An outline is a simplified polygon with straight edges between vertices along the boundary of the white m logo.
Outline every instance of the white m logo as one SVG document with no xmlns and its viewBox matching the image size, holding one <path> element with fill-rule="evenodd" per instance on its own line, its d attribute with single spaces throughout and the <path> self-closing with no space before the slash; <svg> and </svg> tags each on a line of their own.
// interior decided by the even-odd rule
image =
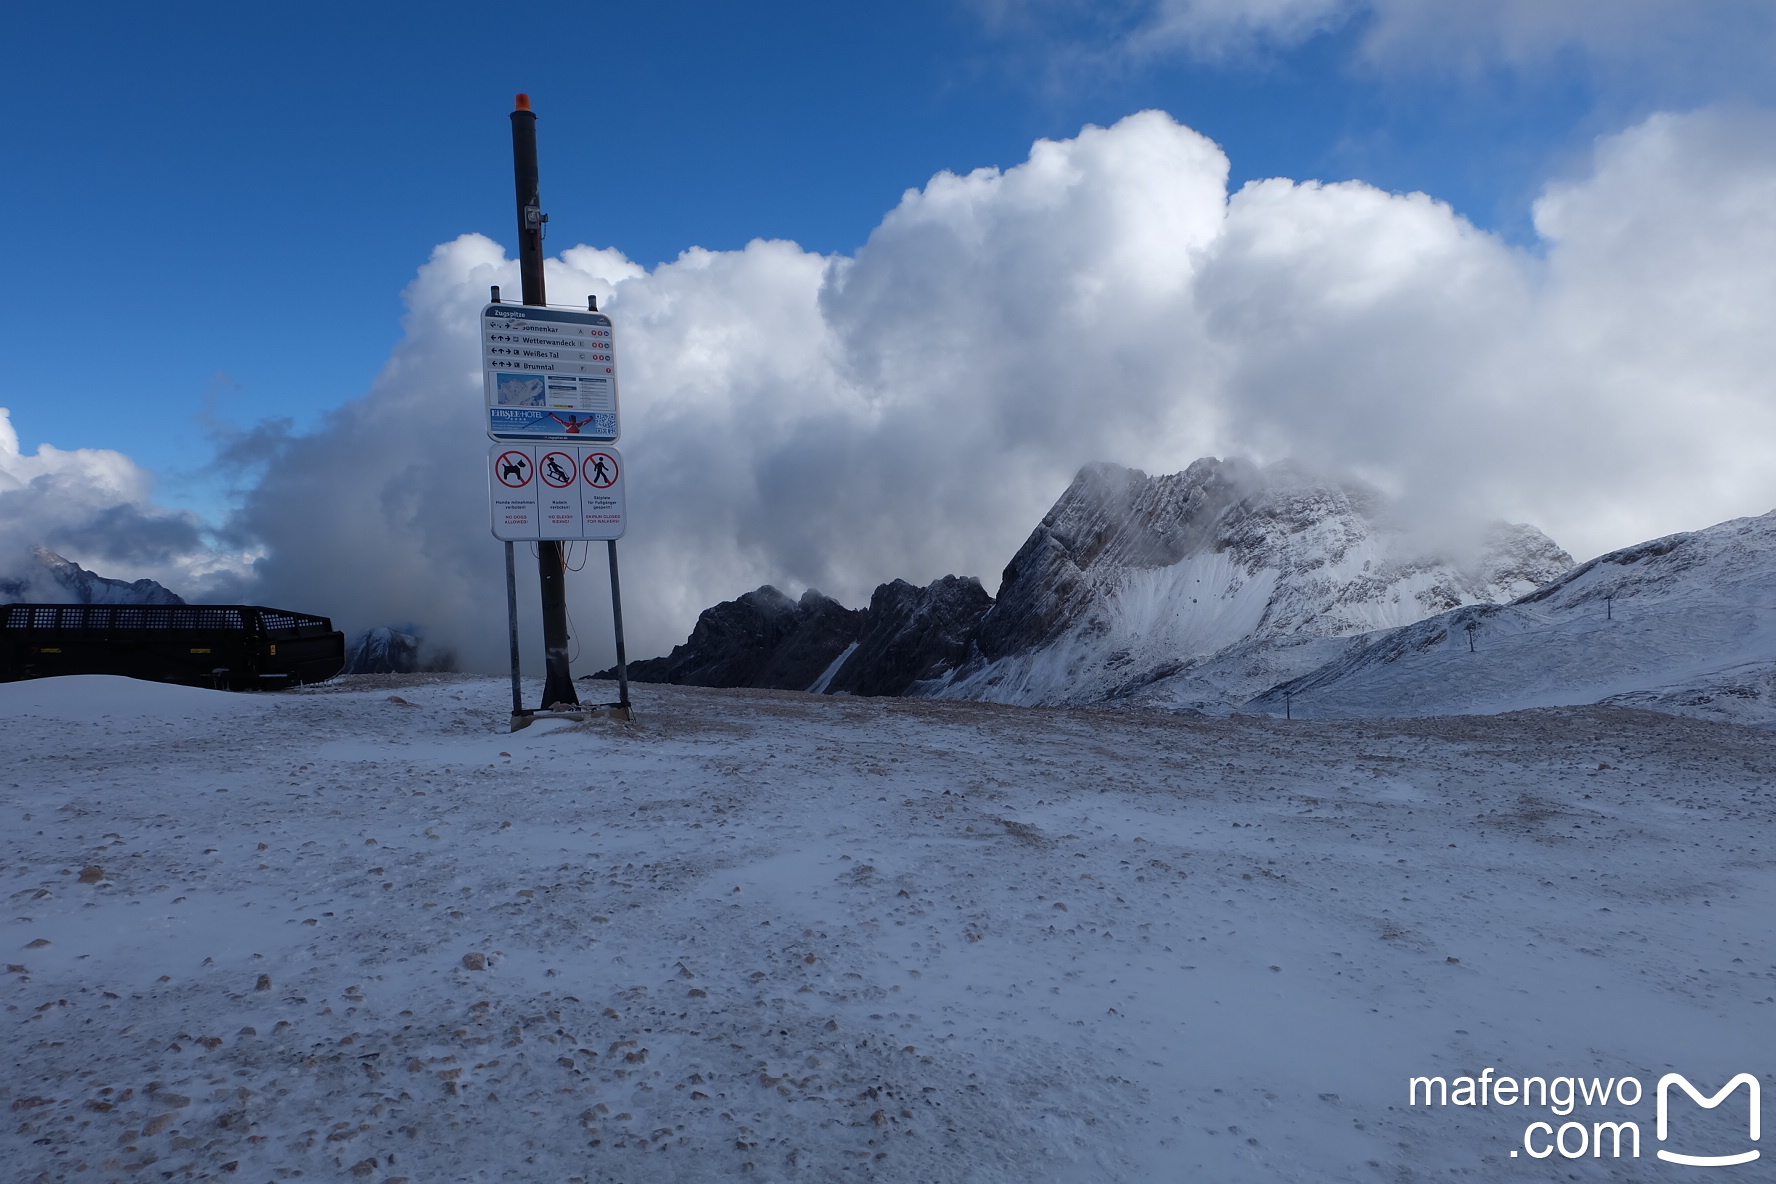
<svg viewBox="0 0 1776 1184">
<path fill-rule="evenodd" d="M 1706 1097 L 1681 1074 L 1669 1073 L 1659 1079 L 1657 1090 L 1657 1138 L 1661 1143 L 1667 1139 L 1668 1089 L 1675 1083 L 1699 1106 L 1709 1109 L 1717 1107 L 1741 1084 L 1747 1085 L 1749 1094 L 1749 1138 L 1754 1142 L 1759 1140 L 1761 1132 L 1761 1095 L 1759 1081 L 1749 1073 L 1742 1073 L 1734 1077 L 1712 1097 Z M 1692 1166 L 1728 1166 L 1750 1162 L 1759 1159 L 1760 1151 L 1756 1149 L 1729 1156 L 1691 1156 L 1661 1150 L 1656 1153 L 1661 1160 Z"/>
</svg>

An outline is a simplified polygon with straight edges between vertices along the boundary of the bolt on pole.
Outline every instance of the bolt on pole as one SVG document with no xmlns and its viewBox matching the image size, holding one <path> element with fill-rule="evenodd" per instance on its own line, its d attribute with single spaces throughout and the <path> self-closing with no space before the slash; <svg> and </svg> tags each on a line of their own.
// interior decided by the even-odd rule
<svg viewBox="0 0 1776 1184">
<path fill-rule="evenodd" d="M 527 95 L 519 94 L 511 116 L 523 305 L 542 307 L 545 303 L 543 234 L 547 216 L 542 214 L 536 139 L 536 117 Z M 578 699 L 571 676 L 565 591 L 565 565 L 562 544 L 552 540 L 537 543 L 545 653 L 545 684 L 540 709 L 547 710 L 559 704 L 578 705 Z"/>
</svg>

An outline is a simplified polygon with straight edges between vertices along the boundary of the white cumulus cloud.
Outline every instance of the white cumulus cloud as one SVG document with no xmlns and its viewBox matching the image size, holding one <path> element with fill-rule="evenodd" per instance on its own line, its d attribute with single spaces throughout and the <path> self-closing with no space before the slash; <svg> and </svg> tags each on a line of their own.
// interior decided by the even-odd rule
<svg viewBox="0 0 1776 1184">
<path fill-rule="evenodd" d="M 1597 143 L 1590 170 L 1549 186 L 1534 209 L 1539 240 L 1526 250 L 1477 229 L 1429 196 L 1273 178 L 1227 192 L 1228 162 L 1215 144 L 1157 111 L 1036 146 L 1016 168 L 941 175 L 903 197 L 854 256 L 821 256 L 779 240 L 721 253 L 695 249 L 649 271 L 611 250 L 575 247 L 548 261 L 550 297 L 573 305 L 594 294 L 618 322 L 631 533 L 622 544 L 632 655 L 650 656 L 682 638 L 699 609 L 762 583 L 819 588 L 857 605 L 881 580 L 975 573 L 988 584 L 1079 466 L 1096 459 L 1173 472 L 1203 454 L 1285 459 L 1366 478 L 1399 495 L 1426 528 L 1456 536 L 1481 516 L 1535 522 L 1578 556 L 1776 506 L 1776 333 L 1776 117 L 1756 110 L 1661 114 Z M 260 475 L 222 531 L 154 505 L 150 476 L 119 452 L 42 448 L 29 456 L 0 415 L 0 572 L 43 543 L 109 576 L 157 578 L 187 596 L 241 597 L 334 616 L 342 628 L 414 627 L 474 668 L 499 669 L 504 645 L 502 550 L 488 533 L 476 315 L 491 283 L 517 290 L 517 267 L 493 241 L 472 234 L 439 246 L 407 290 L 406 335 L 370 389 L 304 436 L 268 424 L 232 440 L 229 456 Z M 596 545 L 569 585 L 583 668 L 609 660 L 603 557 Z M 523 605 L 533 615 L 534 563 L 525 555 Z"/>
<path fill-rule="evenodd" d="M 1504 243 L 1425 195 L 1271 179 L 1227 193 L 1228 162 L 1214 144 L 1160 112 L 1146 112 L 1061 142 L 1041 141 L 1018 167 L 938 177 L 902 198 L 854 257 L 821 257 L 779 240 L 727 252 L 693 250 L 648 272 L 612 251 L 577 247 L 550 261 L 550 297 L 569 304 L 595 293 L 618 322 L 632 532 L 623 545 L 632 655 L 650 655 L 681 639 L 698 609 L 763 582 L 821 588 L 855 605 L 882 579 L 996 573 L 1080 464 L 1100 458 L 1170 472 L 1205 454 L 1287 457 L 1375 480 L 1448 529 L 1478 514 L 1533 521 L 1579 555 L 1776 506 L 1767 442 L 1776 430 L 1776 336 L 1764 330 L 1776 308 L 1776 143 L 1763 113 L 1662 115 L 1599 143 L 1591 172 L 1550 188 L 1535 210 L 1542 241 L 1531 251 Z M 372 389 L 312 435 L 282 439 L 236 524 L 268 549 L 257 568 L 263 600 L 337 615 L 345 625 L 416 624 L 474 665 L 497 670 L 503 645 L 501 550 L 487 532 L 475 314 L 492 283 L 516 290 L 516 268 L 489 239 L 469 235 L 439 247 L 408 291 L 407 336 Z M 603 557 L 572 578 L 576 627 L 591 660 L 607 654 Z"/>
<path fill-rule="evenodd" d="M 154 579 L 183 594 L 228 597 L 240 585 L 245 558 L 229 548 L 218 549 L 203 523 L 191 514 L 162 508 L 153 501 L 153 475 L 121 452 L 101 449 L 61 450 L 45 443 L 29 454 L 24 451 L 8 410 L 0 407 L 0 577 L 31 598 L 59 599 L 66 594 L 44 578 L 34 550 L 43 546 L 113 579 Z"/>
</svg>

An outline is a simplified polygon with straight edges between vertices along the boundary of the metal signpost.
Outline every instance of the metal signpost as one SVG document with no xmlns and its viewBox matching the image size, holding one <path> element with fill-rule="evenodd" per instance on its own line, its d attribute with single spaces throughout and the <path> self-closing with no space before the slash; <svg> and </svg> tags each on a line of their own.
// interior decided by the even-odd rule
<svg viewBox="0 0 1776 1184">
<path fill-rule="evenodd" d="M 481 314 L 486 431 L 491 440 L 488 476 L 492 532 L 505 546 L 514 732 L 541 716 L 583 718 L 593 710 L 631 719 L 616 543 L 626 530 L 622 457 L 611 445 L 620 435 L 613 325 L 590 298 L 587 312 L 547 307 L 544 293 L 542 235 L 547 216 L 541 213 L 533 111 L 526 95 L 519 95 L 512 115 L 523 304 L 502 303 L 497 286 Z M 599 709 L 580 709 L 569 669 L 563 542 L 606 541 L 608 554 L 620 700 Z M 534 541 L 538 553 L 547 675 L 540 709 L 526 710 L 521 697 L 514 541 Z"/>
</svg>

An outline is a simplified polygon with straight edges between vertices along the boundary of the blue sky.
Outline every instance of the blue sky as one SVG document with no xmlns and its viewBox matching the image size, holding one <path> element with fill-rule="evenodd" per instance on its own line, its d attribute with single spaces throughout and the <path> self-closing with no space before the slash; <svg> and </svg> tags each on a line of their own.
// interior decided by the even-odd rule
<svg viewBox="0 0 1776 1184">
<path fill-rule="evenodd" d="M 0 20 L 0 224 L 18 312 L 0 333 L 0 575 L 44 545 L 111 576 L 155 578 L 194 598 L 252 599 L 331 614 L 352 627 L 411 623 L 472 654 L 503 587 L 484 518 L 472 313 L 490 281 L 515 281 L 508 111 L 520 90 L 536 103 L 557 301 L 600 291 L 619 327 L 637 654 L 677 642 L 702 607 L 767 582 L 864 603 L 881 580 L 996 574 L 1081 465 L 1099 460 L 1173 473 L 1205 454 L 1295 463 L 1391 493 L 1432 546 L 1447 551 L 1488 518 L 1536 524 L 1578 557 L 1776 506 L 1776 6 L 1765 0 L 912 0 L 900 5 L 165 5 L 9 6 Z M 224 469 L 217 448 L 248 428 L 256 464 Z"/>
<path fill-rule="evenodd" d="M 579 241 L 615 247 L 647 266 L 690 248 L 735 249 L 754 237 L 787 237 L 818 253 L 854 252 L 901 194 L 940 171 L 1016 165 L 1037 137 L 1061 138 L 1157 106 L 1225 147 L 1236 185 L 1253 177 L 1361 178 L 1390 191 L 1426 190 L 1481 226 L 1525 242 L 1530 198 L 1605 133 L 1658 106 L 1745 96 L 1747 71 L 1633 70 L 1559 43 L 1530 61 L 1410 69 L 1368 61 L 1361 48 L 1375 18 L 1357 10 L 1320 33 L 1257 37 L 1230 47 L 1121 51 L 1156 11 L 1138 4 L 979 6 L 948 0 L 912 0 L 900 5 L 655 3 L 504 8 L 454 3 L 350 5 L 127 4 L 8 6 L 0 59 L 6 110 L 0 226 L 19 304 L 59 315 L 15 319 L 5 347 L 15 360 L 0 385 L 24 445 L 121 448 L 161 475 L 163 499 L 202 504 L 208 485 L 187 480 L 207 461 L 206 410 L 240 423 L 287 415 L 303 426 L 364 390 L 401 334 L 399 293 L 435 245 L 474 230 L 511 244 L 507 114 L 515 91 L 531 92 L 541 114 L 544 190 L 555 248 Z"/>
</svg>

